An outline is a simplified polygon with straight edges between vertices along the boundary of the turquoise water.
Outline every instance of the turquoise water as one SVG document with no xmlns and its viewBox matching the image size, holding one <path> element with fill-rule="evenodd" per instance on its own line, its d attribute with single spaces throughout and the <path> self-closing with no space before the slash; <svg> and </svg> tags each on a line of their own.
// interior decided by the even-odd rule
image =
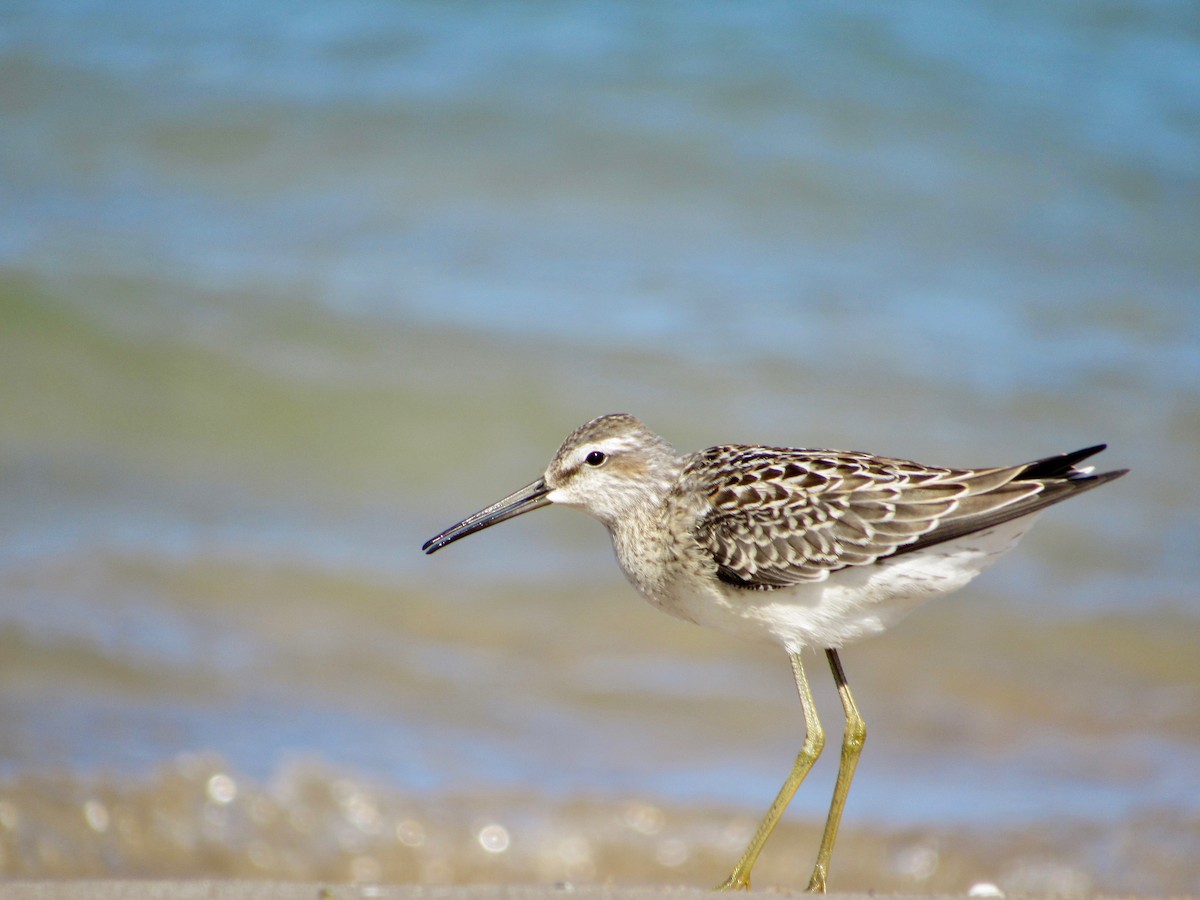
<svg viewBox="0 0 1200 900">
<path fill-rule="evenodd" d="M 505 790 L 549 804 L 634 795 L 674 809 L 710 803 L 751 818 L 766 805 L 797 748 L 801 724 L 782 655 L 696 630 L 653 612 L 621 580 L 600 527 L 565 510 L 538 513 L 426 559 L 421 540 L 538 475 L 565 432 L 602 411 L 633 411 L 684 450 L 730 441 L 845 447 L 961 465 L 1015 462 L 1108 440 L 1102 463 L 1134 469 L 1122 482 L 1050 512 L 1015 554 L 967 590 L 843 656 L 872 733 L 847 814 L 847 827 L 1019 829 L 1088 822 L 1073 846 L 1091 888 L 1145 889 L 1149 875 L 1101 850 L 1147 822 L 1178 838 L 1178 865 L 1156 863 L 1163 890 L 1197 890 L 1194 836 L 1200 813 L 1200 581 L 1200 18 L 1189 4 L 784 5 L 307 3 L 174 5 L 10 2 L 0 14 L 0 708 L 0 774 L 11 786 L 52 771 L 71 785 L 105 772 L 130 785 L 189 754 L 211 753 L 258 785 L 308 758 L 426 799 Z M 825 760 L 795 802 L 795 819 L 822 816 L 833 765 Z M 839 707 L 814 658 L 822 715 L 835 734 Z"/>
</svg>

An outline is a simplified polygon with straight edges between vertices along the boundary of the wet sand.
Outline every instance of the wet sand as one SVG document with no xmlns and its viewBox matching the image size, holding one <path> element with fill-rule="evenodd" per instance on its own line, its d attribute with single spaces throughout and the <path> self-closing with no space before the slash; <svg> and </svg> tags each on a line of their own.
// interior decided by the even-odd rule
<svg viewBox="0 0 1200 900">
<path fill-rule="evenodd" d="M 268 897 L 274 900 L 406 900 L 559 900 L 648 900 L 659 897 L 682 898 L 711 897 L 713 892 L 695 888 L 640 886 L 636 887 L 587 886 L 578 888 L 536 885 L 520 886 L 481 885 L 477 886 L 345 885 L 210 880 L 190 881 L 163 881 L 12 882 L 0 889 L 4 896 L 26 900 L 75 900 L 211 900 L 245 900 Z M 771 896 L 800 896 L 801 892 L 776 893 Z M 830 895 L 856 898 L 868 895 Z"/>
<path fill-rule="evenodd" d="M 266 785 L 232 774 L 219 758 L 189 757 L 145 780 L 80 779 L 67 775 L 20 778 L 0 785 L 0 874 L 0 896 L 152 896 L 316 896 L 296 886 L 329 885 L 333 896 L 524 896 L 508 885 L 572 885 L 574 889 L 520 888 L 556 896 L 639 896 L 618 885 L 647 885 L 654 896 L 677 884 L 678 895 L 704 895 L 729 872 L 757 823 L 753 817 L 721 808 L 657 805 L 645 799 L 553 801 L 528 795 L 419 796 L 351 780 L 319 768 L 299 769 Z M 986 828 L 846 825 L 839 839 L 832 876 L 841 891 L 963 896 L 976 885 L 992 883 L 1010 895 L 1074 895 L 1123 892 L 1157 895 L 1197 894 L 1196 846 L 1200 846 L 1200 821 L 1143 814 L 1119 823 L 1057 822 Z M 799 814 L 782 822 L 755 870 L 757 890 L 791 894 L 807 884 L 822 822 Z M 446 886 L 379 888 L 377 884 Z M 93 894 L 84 885 L 103 885 L 105 893 Z"/>
<path fill-rule="evenodd" d="M 139 900 L 251 900 L 256 897 L 277 900 L 565 900 L 651 900 L 665 897 L 674 900 L 697 900 L 714 896 L 710 889 L 672 886 L 634 886 L 477 885 L 471 886 L 380 885 L 260 882 L 255 881 L 199 880 L 136 881 L 112 880 L 108 881 L 84 881 L 18 882 L 5 884 L 0 890 L 4 897 L 19 900 Z M 962 897 L 954 894 L 922 894 L 830 893 L 831 900 L 875 900 L 889 896 L 902 896 L 909 900 L 931 900 L 936 897 Z M 811 897 L 807 892 L 771 890 L 754 892 L 781 898 Z M 1104 895 L 1095 895 L 1092 900 L 1104 900 Z"/>
<path fill-rule="evenodd" d="M 136 881 L 115 880 L 111 881 L 80 881 L 18 882 L 5 884 L 0 891 L 6 897 L 33 900 L 155 900 L 247 900 L 251 898 L 272 898 L 276 900 L 565 900 L 648 900 L 663 897 L 685 900 L 712 897 L 713 891 L 699 888 L 662 886 L 606 886 L 488 885 L 464 886 L 376 885 L 260 882 L 255 881 L 198 880 Z M 771 891 L 770 896 L 782 898 L 811 896 L 802 891 Z M 828 894 L 833 899 L 880 898 L 878 894 Z M 910 900 L 920 900 L 924 897 L 957 895 L 903 895 Z"/>
<path fill-rule="evenodd" d="M 623 887 L 600 887 L 570 888 L 550 886 L 395 886 L 212 880 L 183 881 L 179 880 L 151 881 L 107 880 L 103 881 L 62 881 L 9 883 L 0 888 L 2 896 L 30 900 L 75 900 L 224 900 L 245 900 L 268 897 L 274 900 L 407 900 L 533 900 L 543 898 L 578 898 L 582 900 L 635 900 L 666 896 L 675 898 L 698 897 L 711 893 L 689 888 Z"/>
</svg>

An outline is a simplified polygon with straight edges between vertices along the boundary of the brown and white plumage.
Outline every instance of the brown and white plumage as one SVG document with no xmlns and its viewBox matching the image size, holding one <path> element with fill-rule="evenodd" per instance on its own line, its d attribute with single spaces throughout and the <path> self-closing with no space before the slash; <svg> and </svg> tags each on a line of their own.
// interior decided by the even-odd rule
<svg viewBox="0 0 1200 900">
<path fill-rule="evenodd" d="M 750 871 L 767 837 L 824 743 L 799 653 L 807 647 L 825 648 L 848 720 L 837 784 L 810 889 L 823 890 L 841 812 L 865 732 L 842 671 L 836 648 L 889 627 L 924 600 L 959 589 L 1012 548 L 1044 508 L 1122 476 L 1125 469 L 1098 474 L 1076 464 L 1104 449 L 1104 444 L 1015 466 L 972 469 L 938 467 L 856 452 L 725 445 L 683 456 L 630 414 L 603 415 L 573 431 L 563 442 L 541 478 L 430 539 L 422 548 L 429 554 L 462 537 L 550 503 L 577 507 L 607 526 L 622 570 L 648 601 L 669 614 L 743 637 L 780 644 L 790 655 L 809 735 L 786 783 L 724 888 L 748 887 Z"/>
<path fill-rule="evenodd" d="M 922 549 L 1034 513 L 1073 494 L 1099 485 L 1121 473 L 1097 476 L 1076 468 L 1075 463 L 1105 448 L 1101 445 L 1017 466 L 976 469 L 949 469 L 860 453 L 743 446 L 717 446 L 690 456 L 681 473 L 681 488 L 703 491 L 712 509 L 696 523 L 694 538 L 714 556 L 719 578 L 738 587 L 769 589 L 822 581 L 839 570 Z"/>
</svg>

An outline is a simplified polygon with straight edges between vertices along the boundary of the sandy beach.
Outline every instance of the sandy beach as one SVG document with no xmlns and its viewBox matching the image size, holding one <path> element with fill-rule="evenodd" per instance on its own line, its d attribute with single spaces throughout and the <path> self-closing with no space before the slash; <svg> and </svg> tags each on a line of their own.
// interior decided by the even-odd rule
<svg viewBox="0 0 1200 900">
<path fill-rule="evenodd" d="M 646 900 L 666 896 L 680 900 L 711 896 L 711 892 L 698 888 L 641 886 L 637 887 L 513 885 L 457 886 L 383 885 L 297 883 L 215 880 L 89 880 L 68 881 L 14 882 L 0 887 L 3 896 L 23 900 L 150 900 L 251 900 L 256 897 L 277 900 L 536 900 L 564 898 L 575 900 Z M 801 896 L 802 892 L 772 893 L 776 897 Z M 861 897 L 867 895 L 847 894 L 832 897 Z"/>
<path fill-rule="evenodd" d="M 449 886 L 293 883 L 216 880 L 90 880 L 74 881 L 11 882 L 0 888 L 2 895 L 17 900 L 158 900 L 249 900 L 256 897 L 277 900 L 566 900 L 650 900 L 663 897 L 675 900 L 696 900 L 713 896 L 710 890 L 688 887 L 656 886 L 586 886 L 502 885 Z M 877 894 L 829 894 L 830 900 L 860 900 L 867 897 L 878 898 Z M 804 891 L 762 891 L 779 898 L 808 896 Z M 919 895 L 906 895 L 912 900 L 923 900 Z"/>
</svg>

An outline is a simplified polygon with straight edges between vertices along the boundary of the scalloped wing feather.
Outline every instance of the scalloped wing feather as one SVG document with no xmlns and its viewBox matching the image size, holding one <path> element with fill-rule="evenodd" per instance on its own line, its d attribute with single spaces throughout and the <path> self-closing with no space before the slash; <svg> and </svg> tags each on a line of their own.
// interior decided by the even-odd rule
<svg viewBox="0 0 1200 900">
<path fill-rule="evenodd" d="M 913 462 L 849 452 L 811 451 L 780 448 L 724 446 L 694 454 L 685 467 L 681 481 L 707 498 L 708 506 L 697 518 L 692 537 L 713 558 L 720 580 L 743 587 L 766 590 L 822 581 L 846 566 L 868 565 L 888 556 L 952 539 L 1040 509 L 1084 485 L 1058 477 L 1057 481 L 1020 477 L 1029 465 L 973 470 L 930 467 Z M 1058 486 L 1053 497 L 1038 497 Z"/>
</svg>

